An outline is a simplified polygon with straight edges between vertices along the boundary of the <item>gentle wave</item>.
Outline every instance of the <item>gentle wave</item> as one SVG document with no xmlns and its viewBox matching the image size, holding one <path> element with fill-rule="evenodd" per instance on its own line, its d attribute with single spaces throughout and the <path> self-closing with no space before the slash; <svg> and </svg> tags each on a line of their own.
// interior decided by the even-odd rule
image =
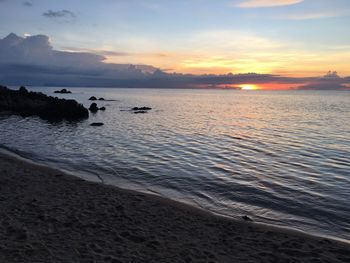
<svg viewBox="0 0 350 263">
<path fill-rule="evenodd" d="M 90 95 L 116 100 L 97 103 L 107 107 L 107 111 L 92 115 L 89 120 L 73 123 L 68 122 L 48 123 L 36 117 L 24 118 L 13 116 L 0 119 L 0 144 L 32 160 L 72 172 L 81 172 L 87 179 L 158 194 L 204 208 L 220 214 L 237 218 L 245 214 L 260 222 L 296 228 L 307 232 L 350 240 L 349 204 L 350 190 L 350 124 L 350 94 L 346 92 L 303 92 L 299 91 L 279 92 L 244 92 L 182 90 L 108 89 L 73 88 L 73 94 L 59 96 L 76 99 L 88 106 Z M 147 114 L 133 114 L 127 110 L 134 106 L 150 106 L 154 109 Z M 97 128 L 88 126 L 93 121 L 105 122 L 105 126 Z M 32 88 L 52 95 L 53 88 Z"/>
</svg>

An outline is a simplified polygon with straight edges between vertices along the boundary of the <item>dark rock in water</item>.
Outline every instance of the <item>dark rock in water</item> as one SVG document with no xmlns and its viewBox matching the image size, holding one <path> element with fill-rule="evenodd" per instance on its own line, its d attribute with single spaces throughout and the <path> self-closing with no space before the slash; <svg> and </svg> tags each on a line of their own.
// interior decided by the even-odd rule
<svg viewBox="0 0 350 263">
<path fill-rule="evenodd" d="M 100 110 L 105 111 L 106 109 L 104 106 L 99 109 Z"/>
<path fill-rule="evenodd" d="M 71 94 L 72 92 L 66 89 L 60 89 L 62 90 L 58 90 L 54 91 L 54 93 L 67 94 Z"/>
<path fill-rule="evenodd" d="M 152 108 L 148 107 L 133 107 L 132 110 L 135 111 L 143 111 L 152 110 Z"/>
<path fill-rule="evenodd" d="M 246 221 L 253 221 L 251 218 L 245 215 L 241 217 L 243 218 L 242 219 Z"/>
<path fill-rule="evenodd" d="M 102 101 L 106 100 L 105 99 L 101 97 L 102 98 L 97 99 L 101 101 Z"/>
<path fill-rule="evenodd" d="M 134 107 L 130 110 L 134 111 L 135 114 L 139 114 L 142 113 L 140 114 L 149 113 L 147 112 L 153 108 L 147 107 Z"/>
<path fill-rule="evenodd" d="M 89 108 L 90 111 L 92 112 L 96 112 L 100 109 L 98 108 L 96 103 L 92 103 Z"/>
<path fill-rule="evenodd" d="M 98 99 L 94 96 L 92 96 L 88 99 L 92 101 L 94 101 Z"/>
<path fill-rule="evenodd" d="M 24 87 L 22 87 L 18 90 L 11 90 L 6 87 L 0 86 L 0 112 L 10 112 L 11 114 L 15 114 L 23 116 L 38 116 L 44 119 L 59 121 L 64 119 L 69 120 L 75 120 L 88 118 L 89 114 L 86 108 L 74 100 L 68 100 L 51 97 L 39 92 L 30 92 Z"/>
<path fill-rule="evenodd" d="M 96 123 L 91 123 L 90 126 L 102 126 L 105 124 L 100 122 L 94 122 Z"/>
</svg>

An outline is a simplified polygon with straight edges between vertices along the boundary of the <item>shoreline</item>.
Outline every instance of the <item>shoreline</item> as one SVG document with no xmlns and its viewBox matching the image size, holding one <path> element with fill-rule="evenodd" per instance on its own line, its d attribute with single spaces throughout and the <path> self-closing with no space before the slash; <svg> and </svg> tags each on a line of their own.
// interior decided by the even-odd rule
<svg viewBox="0 0 350 263">
<path fill-rule="evenodd" d="M 243 220 L 239 220 L 236 218 L 232 217 L 202 208 L 189 203 L 183 202 L 165 197 L 166 196 L 159 195 L 153 192 L 137 190 L 120 187 L 116 185 L 111 184 L 107 184 L 103 182 L 99 175 L 84 174 L 83 172 L 74 172 L 66 170 L 59 168 L 52 167 L 46 164 L 37 162 L 20 155 L 20 154 L 5 146 L 0 145 L 0 159 L 2 154 L 4 155 L 34 166 L 37 166 L 53 170 L 85 181 L 108 187 L 116 188 L 116 190 L 125 191 L 129 192 L 132 194 L 145 194 L 158 199 L 162 202 L 169 202 L 179 206 L 183 206 L 189 209 L 198 210 L 198 212 L 212 215 L 212 216 L 239 223 L 247 223 Z M 288 227 L 279 225 L 275 225 L 256 221 L 251 221 L 250 223 L 261 227 L 275 230 L 281 232 L 285 232 L 297 235 L 305 236 L 310 238 L 323 239 L 328 239 L 334 241 L 339 242 L 350 245 L 350 240 L 345 239 L 337 237 L 311 233 L 298 229 L 292 227 Z"/>
<path fill-rule="evenodd" d="M 310 262 L 314 259 L 318 262 L 350 262 L 350 244 L 339 240 L 315 236 L 297 230 L 241 221 L 215 214 L 205 210 L 155 195 L 84 180 L 76 176 L 42 165 L 37 164 L 22 157 L 18 158 L 15 153 L 0 151 L 0 202 L 4 208 L 0 213 L 0 261 L 15 262 L 25 259 L 25 262 L 75 262 L 80 260 L 88 262 L 93 259 L 99 262 L 195 262 L 229 262 L 236 260 L 240 262 L 268 262 L 285 259 L 294 262 Z M 72 230 L 72 235 L 65 235 Z"/>
</svg>

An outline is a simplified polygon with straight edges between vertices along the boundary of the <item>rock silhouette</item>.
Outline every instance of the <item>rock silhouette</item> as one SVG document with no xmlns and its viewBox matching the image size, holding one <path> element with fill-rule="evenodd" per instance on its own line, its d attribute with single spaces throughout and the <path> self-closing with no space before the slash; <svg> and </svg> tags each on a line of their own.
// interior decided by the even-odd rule
<svg viewBox="0 0 350 263">
<path fill-rule="evenodd" d="M 0 86 L 0 111 L 23 116 L 33 116 L 35 115 L 48 120 L 75 120 L 88 118 L 89 114 L 87 109 L 85 107 L 74 100 L 68 100 L 51 97 L 39 92 L 30 92 L 24 87 L 22 87 L 18 90 L 11 90 L 4 86 Z"/>
<path fill-rule="evenodd" d="M 90 126 L 102 126 L 105 124 L 101 122 L 94 122 L 96 123 L 91 123 Z"/>
<path fill-rule="evenodd" d="M 148 113 L 149 110 L 153 110 L 152 109 L 151 107 L 147 107 L 143 106 L 145 107 L 134 107 L 130 110 L 134 112 L 134 114 L 143 114 Z"/>
<path fill-rule="evenodd" d="M 72 92 L 66 89 L 60 89 L 62 90 L 58 90 L 54 91 L 54 93 L 67 94 L 71 94 Z"/>
<path fill-rule="evenodd" d="M 98 99 L 94 96 L 92 96 L 88 99 L 91 101 L 94 101 Z"/>
<path fill-rule="evenodd" d="M 98 111 L 100 109 L 98 108 L 96 103 L 92 103 L 89 108 L 90 111 L 94 113 Z"/>
<path fill-rule="evenodd" d="M 150 107 L 133 107 L 132 110 L 135 111 L 143 111 L 152 110 L 152 108 Z"/>
</svg>

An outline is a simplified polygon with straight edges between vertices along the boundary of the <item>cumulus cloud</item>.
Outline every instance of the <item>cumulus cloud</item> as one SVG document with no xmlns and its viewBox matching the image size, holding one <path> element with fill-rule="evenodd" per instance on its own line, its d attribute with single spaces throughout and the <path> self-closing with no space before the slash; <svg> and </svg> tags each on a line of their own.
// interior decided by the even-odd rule
<svg viewBox="0 0 350 263">
<path fill-rule="evenodd" d="M 144 79 L 149 72 L 153 72 L 157 69 L 150 66 L 139 65 L 121 64 L 104 63 L 105 57 L 101 55 L 87 52 L 70 52 L 54 50 L 51 45 L 48 36 L 42 35 L 28 36 L 23 38 L 12 33 L 0 40 L 0 70 L 2 73 L 0 77 L 0 82 L 12 84 L 20 84 L 19 81 L 30 79 L 35 79 L 34 83 L 46 84 L 46 79 L 50 79 L 50 83 L 54 82 L 59 83 L 69 83 L 73 80 L 74 84 L 79 84 L 78 79 L 83 86 L 85 83 L 94 84 L 86 80 L 93 78 L 99 80 L 96 84 L 100 82 L 112 84 L 118 80 L 133 79 Z"/>
<path fill-rule="evenodd" d="M 251 8 L 270 7 L 283 6 L 297 4 L 302 2 L 305 0 L 247 0 L 243 1 L 239 2 L 241 3 L 235 4 L 235 6 L 243 8 Z"/>
</svg>

